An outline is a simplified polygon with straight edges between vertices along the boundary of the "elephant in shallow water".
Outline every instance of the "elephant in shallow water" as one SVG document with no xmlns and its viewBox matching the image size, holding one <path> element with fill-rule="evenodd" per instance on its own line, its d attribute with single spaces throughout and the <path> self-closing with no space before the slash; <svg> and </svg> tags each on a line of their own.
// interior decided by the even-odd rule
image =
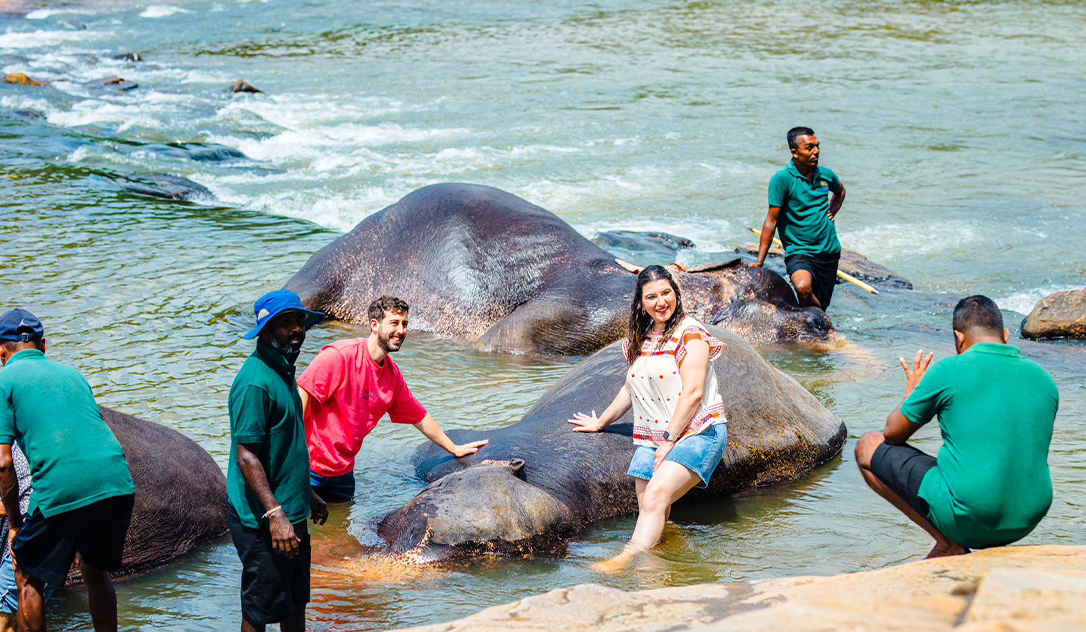
<svg viewBox="0 0 1086 632">
<path fill-rule="evenodd" d="M 103 417 L 122 445 L 136 490 L 132 520 L 126 537 L 120 575 L 132 573 L 162 565 L 193 550 L 201 543 L 225 534 L 227 530 L 226 518 L 228 505 L 225 476 L 212 457 L 195 442 L 173 429 L 100 406 Z M 68 576 L 68 583 L 83 581 L 74 565 Z"/>
<path fill-rule="evenodd" d="M 617 342 L 582 362 L 538 400 L 518 423 L 498 430 L 449 432 L 454 441 L 462 442 L 486 436 L 491 442 L 476 454 L 456 460 L 430 443 L 419 448 L 414 456 L 417 474 L 430 484 L 404 507 L 385 516 L 378 525 L 378 533 L 387 543 L 389 552 L 431 561 L 484 553 L 534 554 L 559 551 L 568 537 L 601 520 L 637 513 L 633 479 L 625 474 L 633 452 L 630 413 L 601 433 L 573 433 L 566 420 L 576 412 L 605 408 L 624 381 L 627 364 Z M 708 499 L 793 481 L 839 453 L 846 436 L 846 426 L 798 383 L 770 365 L 744 339 L 716 327 L 708 328 L 726 344 L 722 355 L 713 363 L 727 410 L 728 444 L 722 461 L 705 489 L 693 489 L 686 497 L 690 499 Z"/>
<path fill-rule="evenodd" d="M 579 355 L 591 353 L 624 336 L 636 275 L 552 213 L 496 188 L 467 184 L 442 184 L 425 187 L 361 221 L 353 230 L 317 252 L 285 285 L 300 295 L 305 306 L 349 322 L 369 322 L 365 310 L 374 298 L 389 293 L 410 303 L 412 328 L 469 339 L 479 350 L 537 355 Z M 676 269 L 686 310 L 705 324 L 718 324 L 756 342 L 826 340 L 834 328 L 822 310 L 799 307 L 789 284 L 775 272 L 749 268 L 739 257 L 731 261 L 686 271 Z"/>
</svg>

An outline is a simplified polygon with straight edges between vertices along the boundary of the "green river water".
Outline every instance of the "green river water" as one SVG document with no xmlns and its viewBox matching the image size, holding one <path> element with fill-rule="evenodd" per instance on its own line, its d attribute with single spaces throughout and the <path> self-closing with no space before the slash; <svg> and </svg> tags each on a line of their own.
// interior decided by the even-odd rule
<svg viewBox="0 0 1086 632">
<path fill-rule="evenodd" d="M 895 359 L 921 348 L 953 353 L 947 332 L 952 304 L 964 294 L 987 293 L 1003 307 L 1012 331 L 1039 298 L 1086 282 L 1086 5 L 1080 2 L 694 2 L 615 0 L 584 2 L 188 0 L 174 3 L 48 3 L 0 17 L 0 70 L 47 79 L 53 88 L 0 87 L 0 307 L 26 306 L 48 327 L 50 355 L 81 369 L 102 404 L 177 428 L 225 464 L 229 445 L 226 399 L 232 378 L 252 347 L 240 337 L 251 324 L 253 299 L 282 285 L 314 252 L 361 219 L 426 183 L 464 181 L 500 187 L 558 214 L 590 238 L 603 229 L 660 230 L 691 238 L 697 247 L 677 254 L 686 265 L 723 259 L 764 216 L 766 181 L 788 160 L 783 133 L 797 123 L 814 127 L 823 142 L 822 163 L 838 172 L 849 191 L 838 224 L 843 243 L 915 282 L 916 290 L 872 296 L 839 285 L 830 315 L 844 335 L 866 353 L 815 355 L 794 349 L 764 349 L 767 359 L 802 383 L 848 424 L 849 438 L 842 455 L 795 485 L 765 493 L 676 508 L 657 562 L 616 577 L 597 576 L 587 566 L 619 549 L 632 530 L 633 518 L 605 523 L 574 539 L 563 557 L 485 560 L 436 570 L 389 567 L 371 554 L 374 519 L 406 502 L 421 489 L 408 460 L 420 434 L 384 423 L 367 439 L 357 465 L 361 498 L 316 531 L 312 627 L 318 630 L 379 629 L 445 621 L 521 597 L 587 581 L 634 588 L 871 569 L 921 558 L 931 543 L 864 487 L 850 452 L 858 435 L 882 425 L 905 385 Z M 414 391 L 445 428 L 496 428 L 513 422 L 578 360 L 483 356 L 462 343 L 414 331 L 397 359 Z M 117 584 L 123 629 L 217 630 L 237 628 L 240 563 L 226 538 L 166 567 Z M 1086 544 L 1086 347 L 1071 342 L 1022 346 L 1056 376 L 1063 396 L 1051 456 L 1056 502 L 1027 543 Z M 211 194 L 186 203 L 120 191 L 117 178 L 174 173 L 207 187 Z M 49 607 L 53 629 L 86 629 L 90 623 L 82 590 L 61 591 Z M 312 330 L 301 363 L 328 341 L 365 332 L 334 322 Z M 85 86 L 85 82 L 117 74 L 141 86 L 125 93 Z M 243 77 L 267 93 L 230 96 L 222 89 Z M 921 431 L 920 448 L 938 450 L 937 431 Z M 130 50 L 144 55 L 139 64 L 111 58 Z M 200 148 L 231 148 L 210 159 Z"/>
</svg>

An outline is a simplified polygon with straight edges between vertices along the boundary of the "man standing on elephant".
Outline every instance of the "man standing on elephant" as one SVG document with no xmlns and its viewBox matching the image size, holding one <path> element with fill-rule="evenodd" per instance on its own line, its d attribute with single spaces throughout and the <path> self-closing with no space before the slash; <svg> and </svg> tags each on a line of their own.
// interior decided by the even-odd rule
<svg viewBox="0 0 1086 632">
<path fill-rule="evenodd" d="M 87 587 L 90 613 L 96 632 L 117 630 L 117 600 L 109 573 L 121 568 L 123 548 L 132 513 L 135 489 L 121 445 L 103 419 L 87 381 L 77 370 L 45 358 L 46 344 L 43 325 L 27 310 L 15 309 L 0 316 L 0 361 L 5 367 L 0 373 L 0 491 L 9 523 L 9 538 L 19 593 L 18 616 L 20 630 L 45 630 L 45 585 L 63 585 L 78 552 L 80 572 Z M 13 465 L 12 444 L 16 439 L 26 457 L 34 484 L 25 522 L 20 511 L 18 483 Z"/>
<path fill-rule="evenodd" d="M 229 399 L 231 449 L 227 475 L 228 521 L 231 537 L 242 563 L 241 596 L 242 632 L 263 632 L 269 623 L 279 623 L 283 632 L 304 631 L 306 606 L 310 597 L 310 542 L 306 518 L 322 523 L 328 518 L 325 503 L 311 492 L 308 483 L 308 456 L 304 439 L 301 404 L 296 390 L 295 365 L 308 328 L 323 318 L 323 314 L 303 309 L 298 295 L 285 289 L 268 293 L 255 302 L 256 326 L 244 336 L 258 339 L 255 351 L 247 359 L 232 384 Z"/>
<path fill-rule="evenodd" d="M 786 267 L 801 306 L 815 306 L 827 311 L 833 293 L 842 247 L 837 236 L 834 220 L 845 199 L 845 189 L 837 175 L 827 167 L 819 167 L 820 144 L 813 130 L 806 127 L 795 127 L 788 132 L 787 139 L 792 158 L 788 166 L 775 174 L 769 183 L 768 212 L 762 229 L 757 262 L 751 267 L 762 267 L 768 253 L 775 231 L 779 232 L 785 251 Z"/>
<path fill-rule="evenodd" d="M 1021 356 L 1018 348 L 1007 344 L 1009 336 L 996 303 L 984 296 L 962 298 L 953 312 L 953 334 L 958 355 L 943 359 L 928 369 L 932 356 L 918 351 L 912 367 L 900 359 L 907 376 L 905 401 L 889 415 L 883 431 L 866 433 L 856 444 L 856 462 L 869 486 L 932 536 L 936 543 L 928 558 L 969 553 L 969 549 L 1008 545 L 1028 535 L 1048 512 L 1053 496 L 1048 456 L 1059 400 L 1057 385 L 1046 369 Z M 937 414 L 943 443 L 937 459 L 907 444 L 907 440 Z"/>
<path fill-rule="evenodd" d="M 476 452 L 488 442 L 484 440 L 460 445 L 453 443 L 408 388 L 398 367 L 388 356 L 400 349 L 407 335 L 409 306 L 402 299 L 383 295 L 371 303 L 368 309 L 371 331 L 368 337 L 337 341 L 323 348 L 299 379 L 299 392 L 305 413 L 306 438 L 310 454 L 310 484 L 320 497 L 330 502 L 346 502 L 352 500 L 355 492 L 355 458 L 364 440 L 386 413 L 393 423 L 411 424 L 435 444 L 458 458 Z"/>
</svg>

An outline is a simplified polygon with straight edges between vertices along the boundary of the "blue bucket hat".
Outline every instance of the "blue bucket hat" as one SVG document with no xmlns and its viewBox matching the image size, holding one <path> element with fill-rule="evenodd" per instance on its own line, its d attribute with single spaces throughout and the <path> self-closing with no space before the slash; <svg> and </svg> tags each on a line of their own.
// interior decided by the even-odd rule
<svg viewBox="0 0 1086 632">
<path fill-rule="evenodd" d="M 9 311 L 0 316 L 0 341 L 7 342 L 27 342 L 32 339 L 44 336 L 44 329 L 40 321 L 30 312 L 20 308 L 16 308 Z"/>
<path fill-rule="evenodd" d="M 276 316 L 285 312 L 298 311 L 307 314 L 305 326 L 307 330 L 325 317 L 323 313 L 312 311 L 304 308 L 298 295 L 293 291 L 282 289 L 268 293 L 261 297 L 255 302 L 254 311 L 257 321 L 256 326 L 244 335 L 244 339 L 251 339 L 256 337 L 267 323 Z"/>
</svg>

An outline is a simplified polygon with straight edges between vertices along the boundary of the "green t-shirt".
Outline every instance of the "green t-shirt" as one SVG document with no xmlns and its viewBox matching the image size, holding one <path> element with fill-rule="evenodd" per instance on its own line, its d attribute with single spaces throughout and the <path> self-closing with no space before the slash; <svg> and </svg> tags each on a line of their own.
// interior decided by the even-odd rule
<svg viewBox="0 0 1086 632">
<path fill-rule="evenodd" d="M 1052 501 L 1052 485 L 1047 458 L 1059 401 L 1058 387 L 1050 374 L 1038 364 L 1021 356 L 1018 347 L 995 343 L 976 343 L 961 355 L 945 358 L 933 365 L 901 408 L 902 414 L 913 423 L 925 424 L 937 414 L 944 444 L 937 457 L 937 465 L 926 473 L 918 493 L 930 506 L 928 518 L 944 534 L 966 547 L 977 548 L 1007 544 L 1026 536 L 1046 514 Z"/>
<path fill-rule="evenodd" d="M 787 167 L 777 172 L 770 181 L 768 192 L 768 206 L 781 208 L 776 229 L 788 255 L 805 255 L 817 257 L 831 257 L 840 253 L 842 248 L 838 238 L 834 222 L 829 219 L 830 193 L 840 195 L 842 189 L 840 179 L 831 169 L 817 166 L 814 178 L 809 181 L 801 175 L 792 160 Z"/>
<path fill-rule="evenodd" d="M 74 510 L 111 497 L 135 494 L 135 489 L 122 446 L 104 420 L 87 381 L 76 369 L 48 359 L 39 350 L 23 350 L 11 357 L 0 373 L 0 444 L 18 443 L 28 460 L 33 484 L 28 515 L 37 510 L 47 518 Z"/>
<path fill-rule="evenodd" d="M 307 520 L 310 511 L 309 459 L 304 430 L 301 404 L 294 376 L 296 370 L 281 353 L 259 342 L 256 349 L 246 361 L 233 382 L 229 397 L 231 447 L 227 476 L 228 497 L 243 525 L 258 529 L 265 510 L 255 493 L 247 486 L 237 461 L 237 444 L 260 444 L 258 456 L 271 490 L 286 516 L 292 524 Z"/>
</svg>

